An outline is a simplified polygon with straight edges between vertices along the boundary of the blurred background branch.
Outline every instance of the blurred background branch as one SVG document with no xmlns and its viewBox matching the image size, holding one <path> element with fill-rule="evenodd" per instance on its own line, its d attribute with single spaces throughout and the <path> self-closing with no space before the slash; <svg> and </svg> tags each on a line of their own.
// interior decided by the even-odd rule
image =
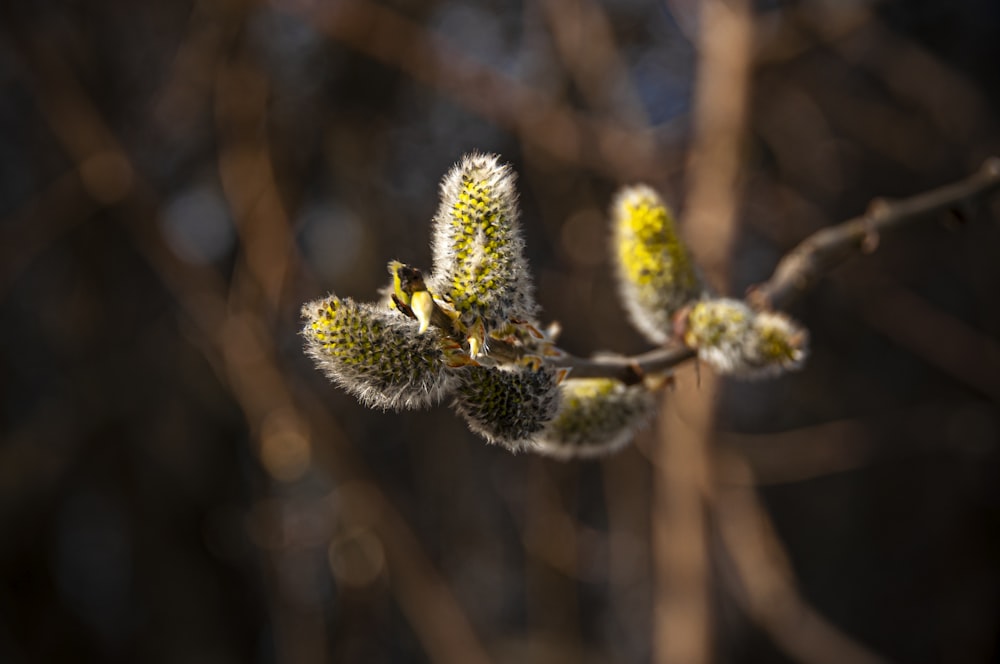
<svg viewBox="0 0 1000 664">
<path fill-rule="evenodd" d="M 658 445 L 654 454 L 653 552 L 656 587 L 653 618 L 655 663 L 660 664 L 708 664 L 716 659 L 713 637 L 711 600 L 712 580 L 708 517 L 705 496 L 712 483 L 711 470 L 712 440 L 715 434 L 717 400 L 722 381 L 710 373 L 692 381 L 690 372 L 678 380 L 678 389 L 664 394 Z M 682 220 L 695 261 L 704 271 L 705 283 L 717 292 L 725 292 L 730 276 L 730 255 L 738 233 L 737 205 L 740 196 L 742 148 L 748 124 L 748 97 L 755 26 L 749 1 L 709 0 L 698 5 L 697 51 L 692 145 L 688 159 L 686 209 Z"/>
</svg>

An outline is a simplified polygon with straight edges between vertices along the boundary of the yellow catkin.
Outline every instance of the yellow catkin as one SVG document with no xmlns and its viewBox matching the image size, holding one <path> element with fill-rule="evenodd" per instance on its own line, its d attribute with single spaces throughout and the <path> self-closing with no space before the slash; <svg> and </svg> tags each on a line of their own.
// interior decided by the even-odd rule
<svg viewBox="0 0 1000 664">
<path fill-rule="evenodd" d="M 697 350 L 699 358 L 721 374 L 747 378 L 771 376 L 801 367 L 808 353 L 808 335 L 805 329 L 785 315 L 777 312 L 755 312 L 742 301 L 723 298 L 709 298 L 695 303 L 688 312 L 683 338 L 686 345 Z"/>
<path fill-rule="evenodd" d="M 477 366 L 467 367 L 458 371 L 460 383 L 456 390 L 455 408 L 466 421 L 472 431 L 484 437 L 488 442 L 500 444 L 513 451 L 532 448 L 535 438 L 556 413 L 560 397 L 558 372 L 544 365 L 536 367 L 520 365 L 512 365 L 501 368 Z"/>
<path fill-rule="evenodd" d="M 562 459 L 594 457 L 614 452 L 629 443 L 637 430 L 648 422 L 655 410 L 655 395 L 643 384 L 627 385 L 615 379 L 603 378 L 574 379 L 569 378 L 560 385 L 561 397 L 560 409 L 536 441 L 534 450 L 542 454 Z"/>
<path fill-rule="evenodd" d="M 612 207 L 614 260 L 620 292 L 632 323 L 653 343 L 661 344 L 671 339 L 674 314 L 685 305 L 699 297 L 703 288 L 687 249 L 678 235 L 672 214 L 655 191 L 644 184 L 623 188 L 616 197 Z"/>
<path fill-rule="evenodd" d="M 456 378 L 447 370 L 441 335 L 435 329 L 419 335 L 419 324 L 400 313 L 383 306 L 360 303 L 331 296 L 304 305 L 302 312 L 305 322 L 302 332 L 307 353 L 330 379 L 367 406 L 394 410 L 425 407 L 439 402 L 456 384 Z"/>
<path fill-rule="evenodd" d="M 434 269 L 429 281 L 429 289 L 455 309 L 457 322 L 467 330 L 480 320 L 487 336 L 511 320 L 533 319 L 537 312 L 521 234 L 514 173 L 509 166 L 500 164 L 497 156 L 474 153 L 466 156 L 447 173 L 441 184 L 441 203 L 433 224 Z"/>
</svg>

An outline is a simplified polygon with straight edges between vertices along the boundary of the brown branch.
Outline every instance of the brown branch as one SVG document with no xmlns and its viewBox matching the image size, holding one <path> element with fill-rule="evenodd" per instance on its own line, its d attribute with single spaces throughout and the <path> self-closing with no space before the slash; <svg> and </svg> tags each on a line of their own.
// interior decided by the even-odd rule
<svg viewBox="0 0 1000 664">
<path fill-rule="evenodd" d="M 898 200 L 874 199 L 865 214 L 834 226 L 818 231 L 806 239 L 782 258 L 770 280 L 751 289 L 747 299 L 756 309 L 784 308 L 817 283 L 822 276 L 854 254 L 873 252 L 886 234 L 940 212 L 951 210 L 963 210 L 975 204 L 1000 188 L 1000 158 L 992 157 L 985 162 L 979 171 L 965 179 L 909 198 Z"/>
<path fill-rule="evenodd" d="M 924 361 L 983 394 L 996 403 L 1000 403 L 1000 344 L 981 331 L 942 310 L 910 290 L 903 288 L 886 288 L 870 293 L 860 301 L 861 313 L 867 323 L 898 345 L 918 354 Z M 940 339 L 950 339 L 948 344 L 941 344 Z"/>
<path fill-rule="evenodd" d="M 711 465 L 720 382 L 713 373 L 700 380 L 681 380 L 673 394 L 661 397 L 662 406 L 658 420 L 658 438 L 650 456 L 654 465 L 652 525 L 653 626 L 652 661 L 658 664 L 707 664 L 715 659 L 712 596 L 715 583 L 707 496 L 714 481 Z M 691 251 L 707 283 L 717 288 L 728 282 L 732 245 L 739 228 L 737 212 L 740 188 L 741 149 L 747 130 L 749 85 L 752 75 L 751 53 L 756 27 L 749 0 L 709 0 L 699 3 L 698 64 L 695 83 L 694 134 L 688 159 L 685 221 Z"/>
<path fill-rule="evenodd" d="M 646 375 L 663 373 L 697 356 L 696 351 L 683 345 L 671 345 L 634 356 L 598 356 L 590 358 L 583 358 L 567 354 L 550 361 L 554 366 L 571 368 L 573 378 L 615 378 L 627 384 L 637 383 Z"/>
<path fill-rule="evenodd" d="M 944 211 L 966 211 L 1000 189 L 1000 157 L 990 157 L 977 172 L 960 181 L 904 199 L 890 200 L 880 198 L 873 200 L 865 214 L 836 225 L 822 229 L 809 236 L 780 260 L 772 276 L 766 281 L 748 290 L 747 301 L 756 309 L 784 308 L 815 285 L 827 273 L 853 255 L 873 252 L 885 235 Z M 635 383 L 645 375 L 666 372 L 696 357 L 696 351 L 676 343 L 635 356 L 616 356 L 581 358 L 567 354 L 552 361 L 553 365 L 572 369 L 572 376 L 615 378 L 628 383 Z"/>
<path fill-rule="evenodd" d="M 720 482 L 716 485 L 712 498 L 714 524 L 733 566 L 731 583 L 737 587 L 735 595 L 745 610 L 768 634 L 776 645 L 795 661 L 807 664 L 832 664 L 846 662 L 857 664 L 885 664 L 886 660 L 827 620 L 801 595 L 796 586 L 794 572 L 769 515 L 753 489 L 755 478 L 747 463 L 736 454 L 720 454 L 715 463 Z"/>
</svg>

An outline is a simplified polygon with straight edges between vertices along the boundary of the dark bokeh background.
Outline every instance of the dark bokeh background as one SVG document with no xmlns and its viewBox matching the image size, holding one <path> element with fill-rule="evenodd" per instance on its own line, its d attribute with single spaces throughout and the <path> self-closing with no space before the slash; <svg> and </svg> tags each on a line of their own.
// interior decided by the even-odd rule
<svg viewBox="0 0 1000 664">
<path fill-rule="evenodd" d="M 178 1 L 3 2 L 0 28 L 0 662 L 441 662 L 481 647 L 497 662 L 647 662 L 652 658 L 651 428 L 631 448 L 605 461 L 562 464 L 486 446 L 445 408 L 401 415 L 370 412 L 325 382 L 303 357 L 297 335 L 299 306 L 329 291 L 369 300 L 385 282 L 388 259 L 429 265 L 428 231 L 440 176 L 464 151 L 498 151 L 519 171 L 526 238 L 545 318 L 563 323 L 563 346 L 574 353 L 646 350 L 624 321 L 607 265 L 605 208 L 616 185 L 645 179 L 682 208 L 696 64 L 697 3 L 689 0 L 494 2 Z M 813 334 L 814 355 L 803 372 L 773 381 L 727 386 L 715 449 L 746 464 L 805 601 L 834 626 L 892 662 L 1000 662 L 1000 450 L 1000 211 L 995 203 L 905 231 L 839 269 L 795 307 Z M 963 177 L 1000 149 L 1000 4 L 992 1 L 840 2 L 760 2 L 732 292 L 766 278 L 781 254 L 815 229 L 859 213 L 877 195 L 904 196 Z M 728 553 L 713 556 L 713 646 L 719 662 L 782 662 L 790 659 L 748 611 Z"/>
</svg>

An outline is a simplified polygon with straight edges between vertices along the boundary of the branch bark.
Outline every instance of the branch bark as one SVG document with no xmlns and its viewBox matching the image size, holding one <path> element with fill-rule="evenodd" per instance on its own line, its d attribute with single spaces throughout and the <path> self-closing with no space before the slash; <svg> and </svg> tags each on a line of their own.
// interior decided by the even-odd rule
<svg viewBox="0 0 1000 664">
<path fill-rule="evenodd" d="M 877 249 L 882 237 L 889 233 L 944 211 L 964 212 L 1000 188 L 1000 158 L 992 157 L 985 161 L 979 171 L 960 181 L 904 199 L 893 201 L 879 198 L 872 201 L 866 213 L 837 225 L 818 231 L 806 239 L 782 258 L 770 280 L 751 289 L 748 300 L 756 309 L 785 308 L 799 296 L 815 285 L 822 276 L 851 256 L 858 253 L 870 253 Z"/>
</svg>

